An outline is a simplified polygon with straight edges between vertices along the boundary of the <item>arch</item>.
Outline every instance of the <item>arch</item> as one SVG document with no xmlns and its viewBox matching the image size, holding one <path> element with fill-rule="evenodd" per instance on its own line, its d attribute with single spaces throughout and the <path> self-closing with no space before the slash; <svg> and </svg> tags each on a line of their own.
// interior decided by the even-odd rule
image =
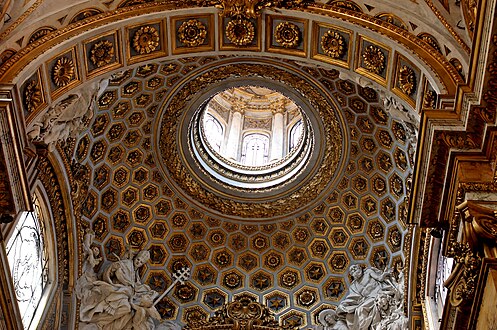
<svg viewBox="0 0 497 330">
<path fill-rule="evenodd" d="M 269 159 L 270 147 L 270 140 L 268 136 L 264 134 L 260 133 L 249 133 L 244 136 L 242 141 L 241 156 L 240 162 L 244 165 L 255 166 L 261 166 L 267 163 Z"/>
</svg>

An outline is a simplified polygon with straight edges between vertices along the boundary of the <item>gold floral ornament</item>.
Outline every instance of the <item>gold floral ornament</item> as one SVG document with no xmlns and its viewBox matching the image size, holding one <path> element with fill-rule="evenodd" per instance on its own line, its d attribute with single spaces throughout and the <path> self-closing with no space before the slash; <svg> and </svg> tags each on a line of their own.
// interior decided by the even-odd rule
<svg viewBox="0 0 497 330">
<path fill-rule="evenodd" d="M 133 46 L 136 52 L 140 54 L 148 54 L 154 51 L 158 47 L 159 43 L 159 33 L 157 29 L 153 27 L 149 26 L 144 26 L 136 31 L 133 37 Z"/>
<path fill-rule="evenodd" d="M 301 32 L 298 26 L 292 23 L 288 22 L 283 22 L 278 24 L 275 30 L 275 38 L 278 43 L 282 46 L 286 48 L 294 48 L 298 46 L 301 40 Z"/>
<path fill-rule="evenodd" d="M 102 40 L 94 44 L 90 52 L 90 59 L 95 66 L 99 68 L 107 64 L 111 63 L 115 53 L 114 46 L 110 41 L 106 40 Z"/>
<path fill-rule="evenodd" d="M 52 70 L 52 79 L 54 83 L 57 87 L 61 87 L 65 86 L 74 78 L 75 74 L 75 68 L 74 64 L 72 60 L 66 57 L 62 57 L 57 60 Z"/>
<path fill-rule="evenodd" d="M 433 91 L 427 91 L 423 98 L 423 108 L 430 109 L 431 109 L 435 108 L 436 100 L 436 93 Z"/>
<path fill-rule="evenodd" d="M 365 68 L 369 71 L 376 74 L 380 74 L 385 67 L 385 57 L 381 50 L 377 46 L 369 45 L 365 50 L 362 55 Z"/>
<path fill-rule="evenodd" d="M 330 56 L 332 58 L 336 59 L 342 57 L 345 52 L 345 42 L 344 37 L 336 32 L 329 30 L 322 36 L 321 41 L 321 46 L 326 55 Z"/>
<path fill-rule="evenodd" d="M 30 113 L 34 111 L 43 101 L 43 99 L 40 86 L 37 80 L 31 80 L 27 85 L 24 91 L 24 102 L 28 112 Z"/>
<path fill-rule="evenodd" d="M 405 65 L 403 65 L 399 70 L 399 75 L 398 86 L 402 92 L 409 96 L 412 95 L 415 89 L 416 82 L 415 79 L 415 75 L 413 69 Z"/>
<path fill-rule="evenodd" d="M 253 41 L 255 34 L 255 28 L 253 23 L 246 19 L 238 19 L 229 21 L 226 27 L 226 37 L 234 44 L 240 46 L 244 46 L 249 44 Z"/>
<path fill-rule="evenodd" d="M 193 19 L 182 23 L 178 30 L 178 40 L 189 47 L 194 47 L 202 45 L 205 41 L 207 34 L 207 30 L 205 25 L 201 22 Z"/>
</svg>

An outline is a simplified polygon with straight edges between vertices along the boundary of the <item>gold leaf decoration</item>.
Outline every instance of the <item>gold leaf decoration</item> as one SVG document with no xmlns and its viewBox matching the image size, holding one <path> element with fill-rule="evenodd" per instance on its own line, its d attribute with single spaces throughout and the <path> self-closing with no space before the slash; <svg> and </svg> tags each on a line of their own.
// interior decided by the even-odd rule
<svg viewBox="0 0 497 330">
<path fill-rule="evenodd" d="M 335 31 L 329 30 L 322 36 L 321 41 L 321 46 L 326 55 L 330 56 L 332 58 L 336 59 L 342 57 L 345 52 L 345 42 L 344 37 Z"/>
<path fill-rule="evenodd" d="M 60 57 L 56 62 L 52 70 L 52 79 L 54 84 L 58 87 L 62 87 L 67 85 L 74 78 L 75 74 L 75 68 L 74 64 L 72 60 L 66 57 Z"/>
<path fill-rule="evenodd" d="M 103 40 L 98 42 L 93 45 L 90 51 L 90 59 L 93 64 L 98 68 L 99 68 L 107 64 L 111 63 L 115 53 L 114 46 L 109 40 Z"/>
<path fill-rule="evenodd" d="M 402 92 L 409 96 L 412 95 L 415 89 L 416 85 L 415 75 L 413 69 L 405 65 L 403 65 L 399 70 L 399 75 L 398 86 Z"/>
<path fill-rule="evenodd" d="M 436 97 L 436 93 L 433 91 L 427 91 L 423 98 L 423 108 L 427 109 L 431 109 L 435 108 Z"/>
<path fill-rule="evenodd" d="M 205 41 L 207 34 L 207 30 L 205 25 L 201 22 L 197 20 L 193 19 L 182 23 L 178 30 L 178 38 L 181 42 L 189 47 L 194 47 L 202 45 Z"/>
<path fill-rule="evenodd" d="M 377 46 L 369 45 L 365 50 L 362 55 L 363 60 L 365 68 L 369 71 L 376 74 L 380 74 L 385 67 L 385 57 L 381 50 Z"/>
<path fill-rule="evenodd" d="M 140 54 L 148 54 L 154 51 L 159 45 L 159 33 L 157 29 L 153 27 L 149 26 L 144 26 L 136 31 L 133 37 L 133 46 L 136 52 Z"/>
<path fill-rule="evenodd" d="M 298 46 L 301 40 L 301 32 L 298 26 L 292 23 L 288 22 L 283 22 L 278 24 L 275 30 L 275 38 L 278 43 L 282 46 L 286 48 L 294 48 Z"/>
<path fill-rule="evenodd" d="M 255 33 L 255 29 L 254 24 L 250 21 L 246 19 L 237 19 L 229 21 L 226 27 L 226 37 L 234 44 L 240 46 L 244 46 L 250 44 L 254 39 Z"/>
<path fill-rule="evenodd" d="M 24 102 L 28 112 L 30 113 L 34 111 L 43 101 L 43 99 L 40 86 L 37 80 L 31 80 L 27 85 L 24 91 Z"/>
</svg>

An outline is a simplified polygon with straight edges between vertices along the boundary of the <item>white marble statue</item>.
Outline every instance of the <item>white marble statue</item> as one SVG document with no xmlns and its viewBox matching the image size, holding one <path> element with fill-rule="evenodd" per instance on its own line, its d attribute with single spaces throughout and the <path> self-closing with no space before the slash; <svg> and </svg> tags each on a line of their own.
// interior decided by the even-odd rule
<svg viewBox="0 0 497 330">
<path fill-rule="evenodd" d="M 140 251 L 131 259 L 122 259 L 112 263 L 105 269 L 100 279 L 93 275 L 92 258 L 93 253 L 89 252 L 85 261 L 84 272 L 76 283 L 78 297 L 81 301 L 80 310 L 80 329 L 95 329 L 118 330 L 127 329 L 146 330 L 157 329 L 155 320 L 161 320 L 160 315 L 155 307 L 154 303 L 158 293 L 147 285 L 142 283 L 138 271 L 150 258 L 150 253 L 146 251 Z M 87 248 L 85 241 L 84 247 Z"/>
<path fill-rule="evenodd" d="M 398 280 L 394 278 L 391 271 L 382 271 L 375 268 L 368 268 L 364 269 L 359 265 L 352 265 L 349 270 L 353 280 L 349 288 L 348 294 L 340 303 L 336 309 L 326 309 L 321 312 L 318 317 L 321 330 L 396 330 L 407 329 L 407 319 L 403 312 L 403 286 L 402 276 Z"/>
<path fill-rule="evenodd" d="M 33 126 L 28 134 L 29 140 L 46 144 L 49 151 L 53 151 L 58 142 L 64 142 L 70 137 L 76 137 L 85 127 L 88 122 L 94 115 L 94 105 L 97 98 L 108 84 L 107 79 L 96 85 L 81 89 L 81 91 L 75 94 L 71 94 L 53 106 L 38 120 L 34 122 Z"/>
</svg>

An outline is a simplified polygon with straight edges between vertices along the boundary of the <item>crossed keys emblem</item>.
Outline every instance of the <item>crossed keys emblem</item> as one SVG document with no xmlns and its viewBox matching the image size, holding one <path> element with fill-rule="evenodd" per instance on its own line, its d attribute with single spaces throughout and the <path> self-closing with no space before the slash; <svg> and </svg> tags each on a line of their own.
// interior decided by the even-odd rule
<svg viewBox="0 0 497 330">
<path fill-rule="evenodd" d="M 184 267 L 178 270 L 172 275 L 174 280 L 172 284 L 164 291 L 160 297 L 155 300 L 153 306 L 154 306 L 164 298 L 172 289 L 176 284 L 177 283 L 184 284 L 185 281 L 189 279 L 190 274 L 190 270 L 188 267 Z"/>
</svg>

